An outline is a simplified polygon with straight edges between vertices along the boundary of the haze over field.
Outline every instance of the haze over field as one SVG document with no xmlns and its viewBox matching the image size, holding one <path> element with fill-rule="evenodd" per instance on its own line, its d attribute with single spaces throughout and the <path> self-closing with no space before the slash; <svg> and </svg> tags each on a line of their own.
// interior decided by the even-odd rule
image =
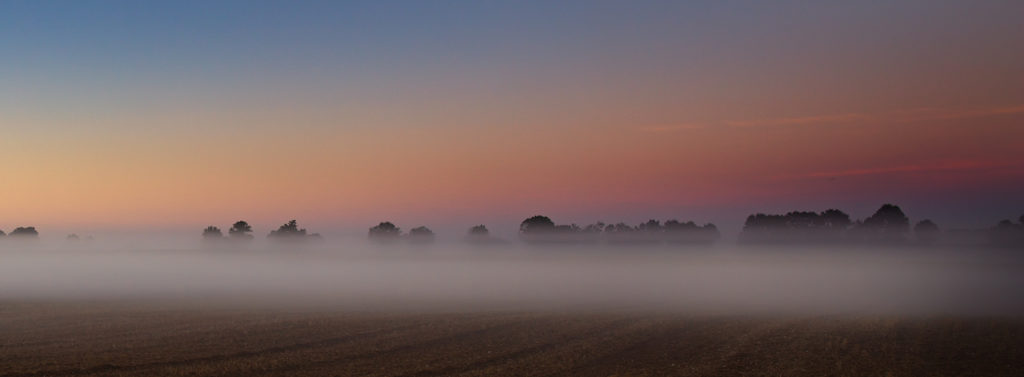
<svg viewBox="0 0 1024 377">
<path fill-rule="evenodd" d="M 991 250 L 957 251 L 846 248 L 800 249 L 747 249 L 732 247 L 633 247 L 628 250 L 604 246 L 573 246 L 499 245 L 484 247 L 450 243 L 428 245 L 381 245 L 354 241 L 301 246 L 251 245 L 247 248 L 199 249 L 185 242 L 177 247 L 146 250 L 100 246 L 52 249 L 43 247 L 5 250 L 0 268 L 0 301 L 35 300 L 106 301 L 132 300 L 204 303 L 208 305 L 252 305 L 291 309 L 453 311 L 502 310 L 525 311 L 646 311 L 703 314 L 802 314 L 1011 315 L 1024 315 L 1024 255 Z"/>
</svg>

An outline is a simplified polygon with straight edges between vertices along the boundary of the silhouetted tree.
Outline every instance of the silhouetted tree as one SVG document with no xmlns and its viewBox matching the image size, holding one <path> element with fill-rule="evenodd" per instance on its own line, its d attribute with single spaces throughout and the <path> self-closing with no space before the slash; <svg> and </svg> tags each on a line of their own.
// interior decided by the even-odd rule
<svg viewBox="0 0 1024 377">
<path fill-rule="evenodd" d="M 79 241 L 80 239 L 78 235 L 73 233 L 71 234 L 69 234 L 66 238 L 67 241 Z"/>
<path fill-rule="evenodd" d="M 7 234 L 2 230 L 0 230 L 0 237 L 4 236 Z"/>
<path fill-rule="evenodd" d="M 838 209 L 828 209 L 820 214 L 820 217 L 826 229 L 833 231 L 840 232 L 847 230 L 852 224 L 849 215 Z"/>
<path fill-rule="evenodd" d="M 538 215 L 529 218 L 523 221 L 520 225 L 520 237 L 529 242 L 537 242 L 548 243 L 552 242 L 563 243 L 579 242 L 584 240 L 586 236 L 582 234 L 582 228 L 575 224 L 563 225 L 555 225 L 551 219 L 545 216 Z"/>
<path fill-rule="evenodd" d="M 302 228 L 301 230 L 297 225 L 297 220 L 290 220 L 290 221 L 280 226 L 277 230 L 271 231 L 268 237 L 273 238 L 301 238 L 306 236 L 306 229 Z"/>
<path fill-rule="evenodd" d="M 429 242 L 433 241 L 435 235 L 430 229 L 424 226 L 420 226 L 418 227 L 412 228 L 409 232 L 408 236 L 411 241 L 418 242 Z"/>
<path fill-rule="evenodd" d="M 884 204 L 871 216 L 865 219 L 861 227 L 860 235 L 867 236 L 870 240 L 889 242 L 897 242 L 904 241 L 910 230 L 909 219 L 898 206 L 890 204 Z"/>
<path fill-rule="evenodd" d="M 481 224 L 482 225 L 478 225 L 471 227 L 468 231 L 468 235 L 476 237 L 484 237 L 489 236 L 489 231 L 486 226 Z"/>
<path fill-rule="evenodd" d="M 641 224 L 637 226 L 637 230 L 642 232 L 653 233 L 659 233 L 663 231 L 661 223 L 657 220 L 651 219 L 646 222 Z"/>
<path fill-rule="evenodd" d="M 230 237 L 234 239 L 252 239 L 253 235 L 249 234 L 252 232 L 252 227 L 245 221 L 236 221 L 228 231 Z"/>
<path fill-rule="evenodd" d="M 933 221 L 926 219 L 915 224 L 913 231 L 915 238 L 919 243 L 928 245 L 933 244 L 937 241 L 940 235 L 940 229 Z"/>
<path fill-rule="evenodd" d="M 37 238 L 39 234 L 35 227 L 18 227 L 11 231 L 10 236 L 22 237 L 27 238 Z"/>
<path fill-rule="evenodd" d="M 209 240 L 216 239 L 220 239 L 224 236 L 221 231 L 218 227 L 212 225 L 205 228 L 202 234 L 203 238 Z"/>
<path fill-rule="evenodd" d="M 369 238 L 376 240 L 387 240 L 396 239 L 401 236 L 401 230 L 391 222 L 381 222 L 376 226 L 369 228 Z"/>
<path fill-rule="evenodd" d="M 470 243 L 477 244 L 493 244 L 504 243 L 504 241 L 491 235 L 487 227 L 481 224 L 470 228 L 467 232 L 465 240 Z"/>
<path fill-rule="evenodd" d="M 520 225 L 520 233 L 525 235 L 551 233 L 555 230 L 555 224 L 551 219 L 545 216 L 537 215 L 524 220 Z"/>
</svg>

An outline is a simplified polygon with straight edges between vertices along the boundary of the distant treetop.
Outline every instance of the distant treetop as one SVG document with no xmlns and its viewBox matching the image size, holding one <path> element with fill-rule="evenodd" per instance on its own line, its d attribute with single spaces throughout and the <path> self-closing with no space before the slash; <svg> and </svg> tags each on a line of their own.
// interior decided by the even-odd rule
<svg viewBox="0 0 1024 377">
<path fill-rule="evenodd" d="M 489 231 L 486 227 L 485 225 L 481 224 L 482 225 L 477 225 L 472 227 L 468 230 L 468 234 L 471 236 L 487 236 L 489 235 Z"/>
<path fill-rule="evenodd" d="M 533 234 L 549 233 L 555 231 L 555 224 L 551 219 L 545 216 L 538 215 L 525 219 L 520 225 L 520 233 L 528 235 Z"/>
<path fill-rule="evenodd" d="M 930 220 L 926 219 L 919 222 L 914 226 L 913 231 L 915 239 L 920 243 L 925 244 L 932 244 L 939 238 L 940 230 L 938 226 Z"/>
<path fill-rule="evenodd" d="M 245 221 L 236 221 L 228 231 L 230 237 L 237 239 L 251 239 L 254 237 L 249 233 L 252 233 L 252 227 Z"/>
<path fill-rule="evenodd" d="M 433 240 L 435 235 L 430 229 L 425 226 L 420 226 L 410 230 L 409 235 L 408 235 L 411 240 L 417 242 L 428 242 Z"/>
<path fill-rule="evenodd" d="M 910 231 L 910 220 L 898 206 L 890 204 L 884 204 L 871 216 L 867 218 L 855 228 L 855 235 L 863 240 L 881 242 L 901 242 L 905 240 Z"/>
<path fill-rule="evenodd" d="M 393 239 L 397 238 L 401 236 L 401 230 L 391 222 L 386 221 L 380 223 L 376 226 L 370 228 L 368 234 L 369 238 L 378 240 Z"/>
<path fill-rule="evenodd" d="M 410 230 L 410 235 L 417 236 L 431 236 L 434 234 L 430 229 L 425 226 L 420 226 L 414 228 Z"/>
<path fill-rule="evenodd" d="M 277 230 L 271 231 L 268 235 L 269 238 L 299 238 L 304 237 L 308 234 L 305 228 L 300 229 L 297 225 L 297 220 L 290 220 L 290 221 L 280 226 Z"/>
<path fill-rule="evenodd" d="M 37 238 L 39 234 L 35 227 L 18 227 L 13 230 L 10 234 L 10 236 L 14 236 L 30 238 Z"/>
<path fill-rule="evenodd" d="M 223 237 L 221 230 L 217 227 L 212 225 L 207 227 L 203 230 L 202 236 L 206 239 L 219 239 Z"/>
</svg>

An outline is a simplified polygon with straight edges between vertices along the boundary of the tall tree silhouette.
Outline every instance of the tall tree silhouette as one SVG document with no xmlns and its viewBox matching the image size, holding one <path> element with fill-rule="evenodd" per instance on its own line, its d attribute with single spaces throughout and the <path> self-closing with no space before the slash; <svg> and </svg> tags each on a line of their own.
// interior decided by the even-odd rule
<svg viewBox="0 0 1024 377">
<path fill-rule="evenodd" d="M 253 239 L 252 231 L 252 227 L 245 221 L 236 221 L 228 231 L 230 237 L 234 239 Z"/>
</svg>

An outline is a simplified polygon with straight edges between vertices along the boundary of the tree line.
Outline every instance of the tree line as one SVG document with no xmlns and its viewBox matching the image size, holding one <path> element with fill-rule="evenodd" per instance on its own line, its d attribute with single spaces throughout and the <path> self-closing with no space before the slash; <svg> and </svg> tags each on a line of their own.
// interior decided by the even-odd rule
<svg viewBox="0 0 1024 377">
<path fill-rule="evenodd" d="M 1015 221 L 1006 219 L 989 228 L 974 230 L 943 230 L 934 222 L 928 219 L 919 220 L 912 227 L 910 219 L 898 205 L 884 204 L 870 216 L 864 219 L 854 220 L 846 213 L 838 209 L 827 209 L 821 212 L 805 211 L 793 211 L 782 214 L 755 213 L 748 216 L 738 237 L 738 244 L 749 245 L 841 244 L 892 244 L 988 246 L 1024 248 L 1024 214 Z M 597 222 L 583 226 L 575 224 L 557 224 L 548 216 L 536 215 L 522 221 L 517 232 L 519 239 L 528 243 L 586 243 L 629 244 L 712 244 L 722 238 L 718 229 L 713 223 L 698 224 L 692 221 L 667 220 L 663 222 L 655 219 L 635 225 Z M 427 226 L 417 226 L 406 232 L 390 221 L 384 221 L 368 229 L 369 240 L 387 243 L 401 240 L 416 243 L 429 243 L 434 241 L 435 233 Z M 219 227 L 211 225 L 202 230 L 202 238 L 207 241 L 243 241 L 255 239 L 253 228 L 248 222 L 241 220 L 232 224 L 225 235 Z M 305 241 L 322 239 L 319 233 L 311 233 L 299 227 L 296 220 L 291 220 L 266 234 L 267 239 L 278 241 Z M 481 223 L 466 230 L 465 240 L 474 243 L 496 243 L 504 241 L 491 235 L 487 227 Z M 34 226 L 16 227 L 9 234 L 0 229 L 0 237 L 35 239 L 39 238 L 39 231 Z M 67 240 L 79 240 L 78 235 L 70 234 Z"/>
<path fill-rule="evenodd" d="M 740 244 L 827 244 L 836 243 L 859 244 L 891 244 L 900 245 L 913 244 L 927 246 L 942 244 L 985 245 L 1001 247 L 1024 247 L 1024 214 L 1019 219 L 1020 223 L 1016 224 L 1009 220 L 1002 220 L 994 227 L 978 230 L 958 230 L 942 231 L 936 223 L 929 219 L 920 220 L 912 228 L 910 219 L 898 205 L 884 204 L 870 216 L 862 220 L 852 221 L 849 215 L 838 209 L 830 209 L 820 212 L 791 211 L 785 214 L 767 214 L 759 213 L 748 216 L 738 239 Z"/>
<path fill-rule="evenodd" d="M 19 238 L 38 238 L 39 234 L 35 227 L 31 226 L 26 227 L 17 227 L 8 234 L 1 230 L 0 231 L 0 237 L 4 236 L 8 236 Z"/>
<path fill-rule="evenodd" d="M 202 235 L 203 239 L 207 241 L 233 240 L 240 241 L 245 241 L 254 239 L 252 226 L 245 221 L 236 221 L 229 229 L 227 238 L 224 236 L 220 228 L 213 225 L 208 226 L 203 230 Z M 297 220 L 291 220 L 268 233 L 267 238 L 273 240 L 317 240 L 322 238 L 319 233 L 308 233 L 305 228 L 299 228 Z"/>
<path fill-rule="evenodd" d="M 526 219 L 520 223 L 519 234 L 523 240 L 533 243 L 549 243 L 604 242 L 614 244 L 658 243 L 703 244 L 715 243 L 720 237 L 720 233 L 715 225 L 710 223 L 699 225 L 691 221 L 682 222 L 674 219 L 663 222 L 653 219 L 635 226 L 623 223 L 607 224 L 603 222 L 598 222 L 583 226 L 575 224 L 565 224 L 557 225 L 547 216 L 537 215 Z"/>
</svg>

